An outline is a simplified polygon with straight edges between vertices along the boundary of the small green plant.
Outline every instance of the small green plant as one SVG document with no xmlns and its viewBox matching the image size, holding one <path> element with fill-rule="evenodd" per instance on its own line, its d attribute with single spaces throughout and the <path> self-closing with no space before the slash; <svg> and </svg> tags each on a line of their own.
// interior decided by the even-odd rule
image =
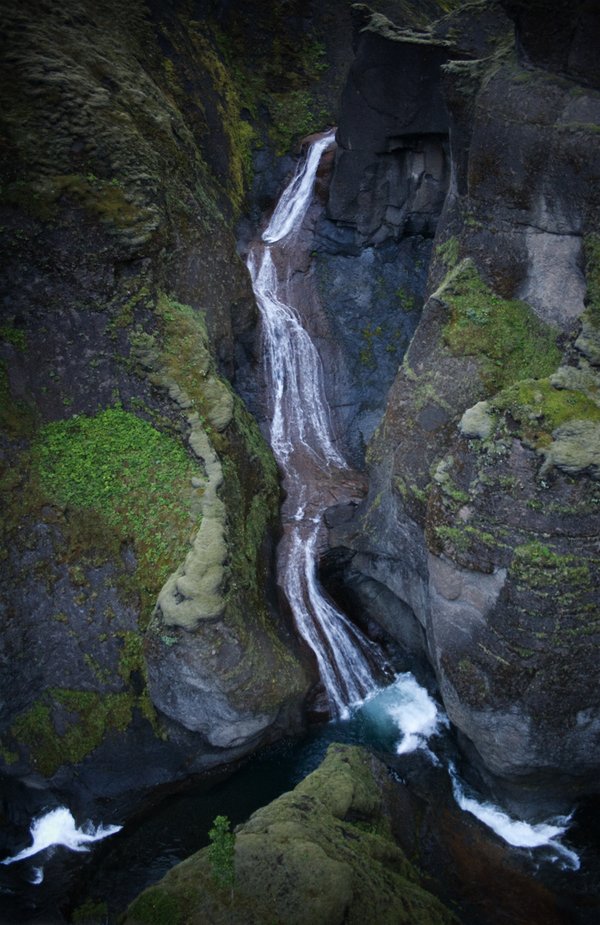
<svg viewBox="0 0 600 925">
<path fill-rule="evenodd" d="M 209 859 L 214 879 L 222 886 L 230 888 L 232 898 L 235 880 L 235 834 L 230 831 L 230 822 L 228 817 L 219 815 L 214 818 L 213 825 L 208 834 L 211 843 L 208 850 Z"/>
</svg>

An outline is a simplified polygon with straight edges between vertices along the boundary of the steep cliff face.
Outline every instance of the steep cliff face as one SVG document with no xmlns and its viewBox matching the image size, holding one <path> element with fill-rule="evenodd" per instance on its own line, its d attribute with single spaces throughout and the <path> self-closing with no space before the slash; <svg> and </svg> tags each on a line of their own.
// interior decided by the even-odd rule
<svg viewBox="0 0 600 925">
<path fill-rule="evenodd" d="M 402 42 L 384 15 L 354 4 L 355 55 L 342 97 L 334 165 L 326 198 L 326 212 L 317 225 L 315 244 L 316 280 L 329 325 L 330 340 L 323 345 L 324 353 L 335 356 L 331 400 L 354 462 L 363 465 L 365 446 L 381 418 L 385 399 L 403 355 L 417 325 L 422 305 L 432 241 L 449 182 L 448 121 L 439 86 L 439 69 L 447 54 L 445 42 L 424 41 L 415 34 L 412 43 Z"/>
<path fill-rule="evenodd" d="M 329 48 L 301 3 L 274 10 L 258 1 L 234 16 L 227 4 L 93 3 L 74 0 L 58 5 L 40 0 L 25 7 L 3 5 L 2 109 L 5 140 L 1 150 L 3 279 L 0 360 L 2 503 L 1 761 L 6 774 L 94 798 L 119 796 L 232 759 L 299 723 L 301 702 L 314 677 L 270 604 L 272 539 L 277 523 L 279 491 L 274 462 L 255 424 L 224 376 L 235 376 L 239 344 L 253 343 L 256 311 L 245 269 L 237 255 L 233 231 L 252 178 L 252 155 L 264 142 L 263 161 L 328 116 L 345 33 Z M 330 85 L 323 78 L 328 52 L 334 65 Z M 324 17 L 336 10 L 333 2 L 321 10 Z"/>
<path fill-rule="evenodd" d="M 583 5 L 570 18 L 572 41 L 556 63 L 563 29 L 558 7 L 509 4 L 474 4 L 434 26 L 430 39 L 444 45 L 449 62 L 440 68 L 449 121 L 451 180 L 438 229 L 423 316 L 391 390 L 384 418 L 369 446 L 370 493 L 355 522 L 333 528 L 332 545 L 353 551 L 345 576 L 361 607 L 383 594 L 396 617 L 385 624 L 401 640 L 420 638 L 436 671 L 447 713 L 493 774 L 531 788 L 530 798 L 553 792 L 571 795 L 596 786 L 600 751 L 597 664 L 598 655 L 599 403 L 597 294 L 599 205 L 598 188 L 600 102 L 593 64 L 584 48 Z M 396 42 L 396 54 L 412 61 L 414 38 L 390 28 L 381 41 Z M 516 42 L 502 5 L 517 18 Z M 385 114 L 380 124 L 385 136 L 389 119 Z M 432 119 L 439 110 L 431 93 Z"/>
</svg>

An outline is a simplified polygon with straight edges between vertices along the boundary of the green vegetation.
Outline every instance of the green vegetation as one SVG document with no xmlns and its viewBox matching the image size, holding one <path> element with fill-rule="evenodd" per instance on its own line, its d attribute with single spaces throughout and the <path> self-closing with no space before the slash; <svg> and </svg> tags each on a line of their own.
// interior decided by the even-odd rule
<svg viewBox="0 0 600 925">
<path fill-rule="evenodd" d="M 158 299 L 155 310 L 161 329 L 160 362 L 169 378 L 190 397 L 197 410 L 206 412 L 205 385 L 211 362 L 208 346 L 208 338 L 204 314 L 162 293 Z"/>
<path fill-rule="evenodd" d="M 522 379 L 539 378 L 549 375 L 559 364 L 561 353 L 556 344 L 556 332 L 540 320 L 525 302 L 501 299 L 485 284 L 470 261 L 465 260 L 447 276 L 437 294 L 450 308 L 450 317 L 443 330 L 444 340 L 452 352 L 458 355 L 476 356 L 481 364 L 482 376 L 489 390 L 496 391 Z"/>
<path fill-rule="evenodd" d="M 9 199 L 35 217 L 44 221 L 55 219 L 60 207 L 60 201 L 65 195 L 99 219 L 101 223 L 121 230 L 134 228 L 140 233 L 145 229 L 144 237 L 148 237 L 157 224 L 155 211 L 151 207 L 138 203 L 133 195 L 126 193 L 120 185 L 112 180 L 100 179 L 93 174 L 57 174 L 45 176 L 33 183 L 18 181 L 10 187 L 7 194 Z"/>
<path fill-rule="evenodd" d="M 10 325 L 5 325 L 0 328 L 0 339 L 15 346 L 19 350 L 24 351 L 27 346 L 27 338 L 25 333 L 22 329 L 16 328 Z"/>
<path fill-rule="evenodd" d="M 273 124 L 270 130 L 270 136 L 277 154 L 281 155 L 287 152 L 292 148 L 294 140 L 320 130 L 327 121 L 326 114 L 319 111 L 315 112 L 313 97 L 310 91 L 297 89 L 284 94 L 273 94 L 270 105 Z"/>
<path fill-rule="evenodd" d="M 229 155 L 227 162 L 228 176 L 227 191 L 235 214 L 239 213 L 243 203 L 246 191 L 252 181 L 252 149 L 258 145 L 258 135 L 253 125 L 242 116 L 247 107 L 244 100 L 244 93 L 239 64 L 233 69 L 223 60 L 207 38 L 204 27 L 199 27 L 199 23 L 190 23 L 191 28 L 190 33 L 200 58 L 211 77 L 218 101 L 217 105 L 220 121 L 228 141 Z"/>
<path fill-rule="evenodd" d="M 73 911 L 71 918 L 73 925 L 101 925 L 101 923 L 108 921 L 108 907 L 106 901 L 101 901 L 97 902 L 90 899 L 79 906 Z"/>
<path fill-rule="evenodd" d="M 62 764 L 79 762 L 97 746 L 109 729 L 124 731 L 132 719 L 132 698 L 129 692 L 101 694 L 96 692 L 71 690 L 55 688 L 48 691 L 41 700 L 36 701 L 29 709 L 17 716 L 9 731 L 16 741 L 30 749 L 32 760 L 37 771 L 46 776 L 51 776 Z M 53 702 L 67 710 L 68 724 L 63 735 L 59 736 L 54 725 L 52 710 Z"/>
<path fill-rule="evenodd" d="M 208 856 L 214 878 L 221 885 L 229 888 L 233 891 L 235 879 L 235 834 L 230 831 L 230 820 L 225 816 L 219 815 L 214 819 L 212 827 L 209 832 L 210 845 L 208 851 Z"/>
<path fill-rule="evenodd" d="M 152 887 L 137 898 L 129 909 L 130 921 L 144 925 L 180 925 L 185 919 L 185 915 L 182 909 L 182 904 L 179 898 L 173 894 L 165 891 L 158 887 Z"/>
<path fill-rule="evenodd" d="M 516 547 L 510 567 L 510 571 L 517 584 L 542 592 L 548 592 L 553 588 L 571 587 L 583 591 L 590 587 L 590 570 L 586 560 L 574 555 L 557 553 L 538 540 Z"/>
<path fill-rule="evenodd" d="M 328 66 L 325 44 L 313 33 L 309 32 L 291 42 L 287 34 L 287 27 L 278 6 L 268 8 L 267 20 L 262 21 L 260 9 L 248 10 L 254 18 L 253 27 L 246 33 L 241 22 L 230 23 L 226 33 L 214 22 L 211 29 L 229 81 L 230 100 L 235 102 L 239 113 L 248 113 L 252 121 L 241 125 L 245 120 L 238 117 L 237 126 L 229 135 L 237 136 L 238 146 L 247 165 L 246 178 L 251 167 L 251 150 L 261 145 L 260 135 L 253 126 L 261 119 L 261 109 L 265 109 L 269 116 L 268 135 L 277 155 L 283 155 L 292 149 L 295 140 L 320 129 L 332 119 L 325 110 L 326 104 L 322 94 L 315 89 Z M 254 46 L 248 47 L 248 33 L 253 36 Z M 243 18 L 245 14 L 241 11 L 235 15 Z M 230 106 L 230 114 L 235 111 L 235 106 Z M 235 117 L 229 124 L 236 125 Z"/>
<path fill-rule="evenodd" d="M 383 331 L 381 325 L 373 326 L 369 324 L 362 329 L 361 334 L 363 345 L 359 352 L 359 361 L 363 367 L 373 370 L 377 368 L 377 365 L 374 352 L 374 340 L 382 337 Z"/>
<path fill-rule="evenodd" d="M 555 388 L 548 379 L 531 380 L 526 379 L 504 390 L 494 397 L 491 403 L 500 410 L 509 412 L 513 420 L 518 423 L 521 437 L 532 447 L 538 449 L 549 445 L 552 441 L 552 431 L 572 420 L 582 420 L 592 422 L 600 422 L 600 406 L 581 391 Z"/>
<path fill-rule="evenodd" d="M 390 831 L 384 767 L 361 749 L 335 744 L 329 747 L 324 763 L 293 790 L 257 811 L 236 833 L 236 885 L 234 902 L 214 875 L 210 854 L 212 847 L 200 851 L 171 870 L 159 883 L 134 900 L 124 918 L 124 925 L 178 925 L 207 922 L 217 925 L 263 925 L 288 922 L 304 925 L 329 922 L 375 922 L 381 925 L 448 925 L 458 920 L 426 889 L 418 872 L 395 842 Z"/>
<path fill-rule="evenodd" d="M 479 551 L 482 545 L 491 546 L 497 545 L 497 540 L 491 533 L 479 530 L 479 529 L 469 525 L 463 525 L 459 527 L 441 526 L 435 526 L 435 533 L 444 547 L 448 544 L 452 546 L 456 553 L 466 553 L 473 545 Z"/>
<path fill-rule="evenodd" d="M 406 312 L 411 312 L 415 310 L 419 307 L 419 298 L 413 293 L 403 287 L 399 287 L 396 292 L 396 296 L 398 299 L 402 310 Z"/>
<path fill-rule="evenodd" d="M 59 505 L 69 505 L 83 521 L 91 517 L 100 527 L 109 528 L 121 542 L 132 542 L 136 557 L 137 581 L 149 606 L 163 583 L 186 552 L 194 526 L 189 511 L 191 493 L 190 479 L 199 472 L 179 443 L 136 416 L 117 407 L 103 411 L 93 417 L 75 416 L 68 420 L 49 423 L 41 428 L 33 443 L 32 458 L 41 489 L 48 499 Z"/>
<path fill-rule="evenodd" d="M 12 437 L 18 437 L 25 436 L 30 433 L 35 423 L 35 414 L 31 406 L 22 401 L 16 401 L 12 398 L 8 376 L 5 363 L 0 358 L 0 428 Z M 0 491 L 3 489 L 0 482 Z"/>
<path fill-rule="evenodd" d="M 438 245 L 435 252 L 436 256 L 445 264 L 448 269 L 453 269 L 458 262 L 459 256 L 459 242 L 457 238 L 453 236 L 446 240 L 443 244 Z"/>
<path fill-rule="evenodd" d="M 51 688 L 29 708 L 17 716 L 10 729 L 10 734 L 15 741 L 29 750 L 32 762 L 38 772 L 51 777 L 62 764 L 77 764 L 95 749 L 110 731 L 122 732 L 131 724 L 134 706 L 153 726 L 156 733 L 160 735 L 156 715 L 145 684 L 140 693 L 134 693 L 131 676 L 134 672 L 146 681 L 146 667 L 142 649 L 143 641 L 141 635 L 131 631 L 117 633 L 123 641 L 119 662 L 118 672 L 127 687 L 122 691 L 110 693 L 59 688 Z M 62 726 L 66 723 L 66 729 L 59 735 L 53 717 L 57 709 L 62 715 Z M 95 659 L 88 655 L 84 660 L 93 669 L 98 667 Z"/>
<path fill-rule="evenodd" d="M 454 484 L 450 471 L 454 463 L 453 456 L 447 456 L 434 466 L 433 479 L 439 486 L 446 497 L 454 502 L 458 505 L 466 503 L 469 499 L 469 494 Z"/>
</svg>

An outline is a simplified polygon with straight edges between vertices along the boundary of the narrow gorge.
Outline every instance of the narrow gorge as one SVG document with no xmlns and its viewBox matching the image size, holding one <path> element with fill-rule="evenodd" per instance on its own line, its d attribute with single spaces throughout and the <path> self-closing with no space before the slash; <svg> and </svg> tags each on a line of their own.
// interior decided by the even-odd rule
<svg viewBox="0 0 600 925">
<path fill-rule="evenodd" d="M 3 3 L 1 198 L 3 264 L 0 330 L 0 490 L 2 494 L 0 688 L 0 922 L 36 923 L 333 925 L 337 922 L 592 925 L 599 911 L 600 599 L 599 165 L 600 81 L 595 51 L 600 25 L 598 4 L 507 0 L 378 0 L 367 6 L 339 0 L 230 3 L 214 0 L 131 3 L 33 0 L 27 9 Z M 206 844 L 216 816 L 227 816 L 236 829 L 228 881 Z"/>
</svg>

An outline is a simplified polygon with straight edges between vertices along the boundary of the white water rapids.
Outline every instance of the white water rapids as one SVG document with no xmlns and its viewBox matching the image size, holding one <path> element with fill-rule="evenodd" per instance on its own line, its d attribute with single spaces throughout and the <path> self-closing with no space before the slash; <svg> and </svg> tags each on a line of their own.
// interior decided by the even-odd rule
<svg viewBox="0 0 600 925">
<path fill-rule="evenodd" d="M 280 199 L 261 240 L 252 244 L 247 262 L 262 320 L 267 388 L 271 403 L 270 443 L 282 471 L 286 497 L 283 508 L 284 534 L 278 550 L 278 574 L 299 632 L 314 653 L 333 716 L 345 718 L 357 710 L 392 743 L 393 751 L 402 755 L 423 747 L 437 765 L 440 761 L 429 748 L 429 740 L 450 724 L 446 716 L 410 673 L 398 675 L 386 688 L 376 678 L 383 661 L 382 653 L 324 595 L 315 576 L 319 537 L 324 510 L 335 500 L 348 500 L 353 491 L 352 472 L 336 446 L 325 393 L 321 360 L 299 312 L 294 277 L 302 273 L 301 302 L 311 302 L 310 275 L 306 259 L 307 244 L 300 233 L 313 196 L 313 189 L 321 157 L 334 143 L 333 130 L 315 139 Z M 578 856 L 558 841 L 568 825 L 568 818 L 547 823 L 531 824 L 512 819 L 500 808 L 468 796 L 452 765 L 448 766 L 457 805 L 475 816 L 509 844 L 526 848 L 547 847 L 567 866 L 577 870 Z"/>
<path fill-rule="evenodd" d="M 90 822 L 81 828 L 77 827 L 73 815 L 67 807 L 60 806 L 33 820 L 30 831 L 31 844 L 15 855 L 1 861 L 1 865 L 10 865 L 14 863 L 34 856 L 45 850 L 54 846 L 63 846 L 74 852 L 87 852 L 91 844 L 119 832 L 122 826 L 111 825 L 107 826 L 101 825 L 95 826 Z M 38 886 L 43 880 L 43 866 L 34 869 L 32 883 Z"/>
</svg>

